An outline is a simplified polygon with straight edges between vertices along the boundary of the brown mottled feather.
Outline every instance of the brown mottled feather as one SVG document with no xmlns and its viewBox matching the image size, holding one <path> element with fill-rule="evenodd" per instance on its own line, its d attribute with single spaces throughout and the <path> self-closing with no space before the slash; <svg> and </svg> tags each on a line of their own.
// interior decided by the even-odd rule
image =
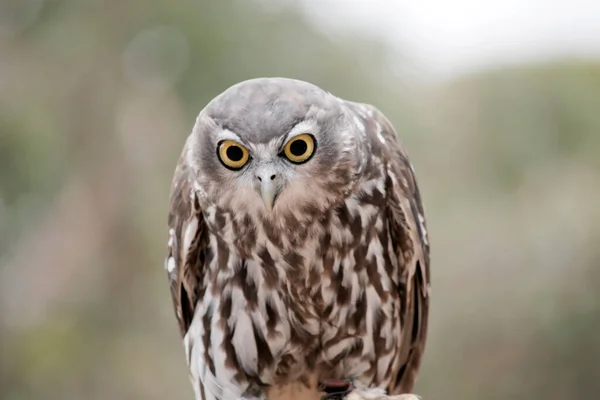
<svg viewBox="0 0 600 400">
<path fill-rule="evenodd" d="M 389 232 L 399 247 L 399 264 L 403 267 L 399 281 L 406 286 L 398 289 L 401 299 L 402 338 L 400 357 L 396 379 L 392 381 L 388 390 L 389 394 L 411 393 L 418 372 L 426 341 L 429 306 L 430 277 L 429 268 L 429 246 L 427 237 L 423 206 L 420 194 L 408 156 L 391 124 L 384 115 L 373 107 L 367 106 L 373 110 L 373 117 L 381 127 L 381 134 L 386 142 L 387 146 L 377 143 L 381 148 L 388 163 L 388 168 L 397 178 L 397 182 L 389 182 L 387 208 Z M 367 131 L 374 143 L 377 132 Z M 423 219 L 422 226 L 419 220 L 419 214 Z M 406 185 L 402 180 L 406 178 Z"/>
<path fill-rule="evenodd" d="M 200 283 L 202 278 L 203 272 L 204 251 L 206 246 L 206 228 L 197 201 L 190 196 L 191 189 L 188 177 L 189 170 L 182 156 L 176 169 L 171 190 L 168 224 L 170 230 L 174 232 L 173 239 L 167 250 L 167 260 L 172 257 L 174 261 L 174 268 L 169 274 L 170 287 L 176 315 L 182 337 L 186 334 L 192 320 L 199 296 Z M 197 233 L 192 240 L 191 245 L 188 249 L 183 248 L 182 243 L 187 226 L 194 216 L 199 222 Z"/>
</svg>

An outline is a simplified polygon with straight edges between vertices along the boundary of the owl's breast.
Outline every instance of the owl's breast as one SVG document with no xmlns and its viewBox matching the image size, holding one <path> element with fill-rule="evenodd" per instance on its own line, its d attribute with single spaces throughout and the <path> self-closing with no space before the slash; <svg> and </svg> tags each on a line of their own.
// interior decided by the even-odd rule
<svg viewBox="0 0 600 400">
<path fill-rule="evenodd" d="M 378 362 L 381 371 L 386 370 L 392 362 L 399 334 L 397 283 L 394 278 L 397 274 L 397 262 L 388 232 L 385 211 L 376 200 L 383 197 L 378 190 L 379 181 L 374 181 L 358 193 L 309 223 L 297 224 L 285 229 L 242 216 L 235 218 L 214 216 L 209 237 L 210 256 L 206 256 L 207 274 L 204 278 L 206 289 L 198 317 L 204 318 L 204 323 L 212 326 L 211 347 L 215 354 L 224 352 L 223 359 L 235 364 L 247 374 L 260 376 L 262 381 L 270 384 L 300 379 L 315 368 L 324 371 L 324 378 L 366 377 L 367 381 L 376 378 Z"/>
<path fill-rule="evenodd" d="M 395 361 L 400 337 L 400 303 L 398 293 L 398 259 L 396 255 L 396 247 L 389 234 L 385 208 L 376 201 L 364 201 L 366 192 L 372 199 L 377 197 L 377 180 L 363 192 L 350 198 L 341 206 L 337 208 L 331 220 L 327 236 L 329 247 L 313 261 L 310 273 L 319 277 L 314 279 L 310 297 L 320 321 L 320 361 L 331 378 L 359 377 L 368 385 L 374 382 L 385 384 L 384 375 Z"/>
</svg>

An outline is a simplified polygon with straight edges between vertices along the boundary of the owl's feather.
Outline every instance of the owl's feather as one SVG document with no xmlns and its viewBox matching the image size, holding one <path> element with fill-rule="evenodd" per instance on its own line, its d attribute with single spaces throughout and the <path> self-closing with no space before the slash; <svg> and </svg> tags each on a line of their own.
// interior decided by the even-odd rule
<svg viewBox="0 0 600 400">
<path fill-rule="evenodd" d="M 168 256 L 166 262 L 177 319 L 184 340 L 190 375 L 198 399 L 235 399 L 253 392 L 274 393 L 275 388 L 291 384 L 315 385 L 318 380 L 347 379 L 358 389 L 383 388 L 391 394 L 411 392 L 418 371 L 426 340 L 429 303 L 429 247 L 422 202 L 408 156 L 390 122 L 374 107 L 337 99 L 343 113 L 357 133 L 359 159 L 337 164 L 321 177 L 348 176 L 349 185 L 332 185 L 326 201 L 319 205 L 293 203 L 277 218 L 254 212 L 237 198 L 234 208 L 209 200 L 199 178 L 198 140 L 193 133 L 188 140 L 176 169 L 171 192 Z M 315 182 L 315 196 L 320 191 Z"/>
</svg>

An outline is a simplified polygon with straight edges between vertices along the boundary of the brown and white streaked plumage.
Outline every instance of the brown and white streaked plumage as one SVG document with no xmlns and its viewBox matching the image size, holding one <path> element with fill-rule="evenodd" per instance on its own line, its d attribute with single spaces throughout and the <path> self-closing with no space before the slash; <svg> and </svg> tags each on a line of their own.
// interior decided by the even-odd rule
<svg viewBox="0 0 600 400">
<path fill-rule="evenodd" d="M 318 383 L 344 379 L 360 390 L 385 390 L 389 395 L 411 392 L 425 346 L 429 300 L 429 247 L 422 203 L 410 161 L 390 122 L 374 107 L 342 100 L 309 83 L 285 78 L 261 78 L 238 83 L 214 99 L 202 110 L 182 152 L 172 184 L 168 250 L 166 267 L 196 399 L 210 400 L 262 399 L 276 396 L 277 391 L 293 384 L 315 389 Z"/>
</svg>

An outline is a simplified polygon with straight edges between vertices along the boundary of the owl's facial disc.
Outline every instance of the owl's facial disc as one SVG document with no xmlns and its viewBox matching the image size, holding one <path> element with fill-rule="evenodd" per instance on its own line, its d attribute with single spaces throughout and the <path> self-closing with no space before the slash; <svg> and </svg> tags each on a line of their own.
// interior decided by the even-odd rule
<svg viewBox="0 0 600 400">
<path fill-rule="evenodd" d="M 364 156 L 359 151 L 357 144 L 361 139 L 361 132 L 341 100 L 308 83 L 282 78 L 259 78 L 235 85 L 211 101 L 198 117 L 190 147 L 194 149 L 190 154 L 190 165 L 194 165 L 198 185 L 204 192 L 202 201 L 207 205 L 214 204 L 221 209 L 238 213 L 245 213 L 279 222 L 290 221 L 309 222 L 317 211 L 324 212 L 343 200 L 353 186 Z"/>
<path fill-rule="evenodd" d="M 215 137 L 216 147 L 216 155 L 224 169 L 223 173 L 234 183 L 235 190 L 241 193 L 245 189 L 252 188 L 257 194 L 261 204 L 268 213 L 272 213 L 279 195 L 289 187 L 295 194 L 299 185 L 305 185 L 307 181 L 307 169 L 303 172 L 299 169 L 311 160 L 317 150 L 317 142 L 315 137 L 311 132 L 318 130 L 313 123 L 306 123 L 302 122 L 283 135 L 278 136 L 265 143 L 250 142 L 236 133 L 226 129 L 220 129 Z M 290 194 L 287 199 L 295 199 L 294 194 Z M 247 205 L 254 203 L 250 201 Z"/>
</svg>

